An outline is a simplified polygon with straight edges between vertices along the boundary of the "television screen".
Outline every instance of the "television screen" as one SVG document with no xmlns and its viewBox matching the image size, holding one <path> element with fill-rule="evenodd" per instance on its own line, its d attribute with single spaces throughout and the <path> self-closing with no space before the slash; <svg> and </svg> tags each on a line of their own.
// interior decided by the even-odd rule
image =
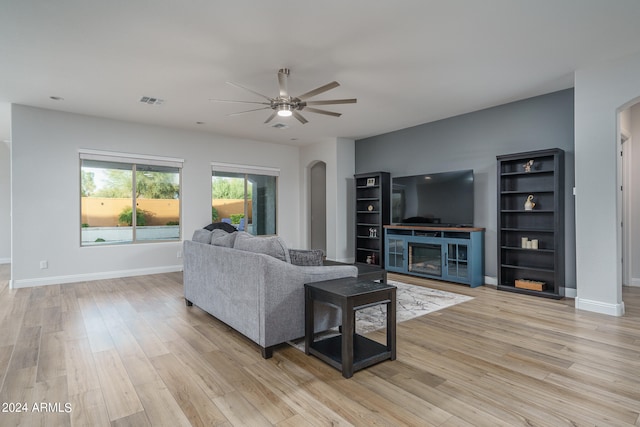
<svg viewBox="0 0 640 427">
<path fill-rule="evenodd" d="M 463 170 L 450 172 L 397 177 L 392 177 L 392 222 L 396 224 L 445 226 L 450 227 L 461 226 L 473 226 L 474 214 L 474 181 L 473 170 Z"/>
</svg>

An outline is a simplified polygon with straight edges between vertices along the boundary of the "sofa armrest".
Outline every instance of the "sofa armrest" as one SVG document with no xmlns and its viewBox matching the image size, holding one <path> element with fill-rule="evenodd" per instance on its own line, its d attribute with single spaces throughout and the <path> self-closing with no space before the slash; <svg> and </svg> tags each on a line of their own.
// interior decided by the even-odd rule
<svg viewBox="0 0 640 427">
<path fill-rule="evenodd" d="M 299 266 L 322 266 L 323 264 L 324 252 L 319 249 L 306 250 L 298 249 L 289 249 L 290 259 L 292 264 Z"/>
<path fill-rule="evenodd" d="M 274 259 L 265 259 L 266 268 L 265 273 L 265 283 L 269 285 L 263 288 L 264 296 L 262 300 L 265 321 L 263 333 L 268 346 L 304 336 L 304 303 L 305 297 L 304 284 L 321 281 L 349 277 L 357 277 L 358 273 L 357 267 L 348 265 L 338 266 L 297 266 Z M 340 324 L 340 314 L 338 310 L 324 306 L 316 309 L 316 331 L 324 330 Z"/>
</svg>

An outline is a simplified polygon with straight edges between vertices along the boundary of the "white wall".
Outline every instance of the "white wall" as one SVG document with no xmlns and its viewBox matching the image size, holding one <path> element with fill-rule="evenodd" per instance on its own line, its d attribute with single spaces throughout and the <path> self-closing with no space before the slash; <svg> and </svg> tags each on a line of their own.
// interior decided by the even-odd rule
<svg viewBox="0 0 640 427">
<path fill-rule="evenodd" d="M 10 235 L 11 231 L 10 208 L 10 150 L 8 144 L 0 140 L 0 264 L 5 263 L 10 263 L 11 255 Z"/>
<path fill-rule="evenodd" d="M 302 247 L 308 247 L 310 238 L 309 223 L 308 224 L 310 202 L 308 198 L 309 190 L 309 168 L 317 161 L 325 161 L 327 182 L 326 192 L 327 196 L 326 204 L 327 214 L 327 235 L 326 239 L 328 259 L 346 262 L 354 262 L 354 239 L 353 224 L 355 220 L 353 200 L 353 175 L 355 171 L 355 144 L 353 140 L 341 139 L 334 139 L 326 142 L 309 145 L 301 148 L 300 155 L 301 175 L 304 179 L 304 183 L 301 189 L 301 200 L 303 201 L 301 209 L 301 229 Z"/>
<path fill-rule="evenodd" d="M 578 70 L 575 74 L 575 162 L 576 198 L 576 249 L 577 289 L 576 308 L 618 316 L 624 313 L 621 288 L 620 244 L 621 238 L 618 207 L 618 156 L 619 146 L 618 111 L 634 103 L 634 99 L 640 96 L 640 52 L 621 59 Z"/>
<path fill-rule="evenodd" d="M 299 148 L 291 146 L 244 140 L 198 132 L 158 127 L 16 105 L 12 107 L 13 216 L 13 243 L 12 286 L 17 287 L 88 280 L 104 277 L 116 277 L 181 269 L 181 259 L 176 258 L 182 242 L 138 244 L 80 248 L 79 164 L 78 150 L 82 148 L 171 157 L 184 159 L 182 190 L 182 224 L 183 238 L 190 238 L 194 230 L 211 222 L 211 161 L 280 168 L 278 195 L 278 234 L 292 247 L 300 247 L 300 187 Z M 39 269 L 40 260 L 48 260 L 49 269 Z"/>
<path fill-rule="evenodd" d="M 335 236 L 337 253 L 339 254 L 339 259 L 345 262 L 355 262 L 355 183 L 354 179 L 355 167 L 355 141 L 343 138 L 338 138 L 336 147 L 337 163 L 336 171 L 337 191 L 335 195 L 336 210 L 334 215 L 336 219 Z"/>
</svg>

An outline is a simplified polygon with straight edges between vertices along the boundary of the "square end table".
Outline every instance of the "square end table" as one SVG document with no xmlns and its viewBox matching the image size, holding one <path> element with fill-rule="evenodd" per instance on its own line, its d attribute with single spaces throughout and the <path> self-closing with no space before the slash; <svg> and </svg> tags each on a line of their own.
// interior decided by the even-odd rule
<svg viewBox="0 0 640 427">
<path fill-rule="evenodd" d="M 350 277 L 305 284 L 305 353 L 314 355 L 340 371 L 345 378 L 350 378 L 356 371 L 388 359 L 396 360 L 396 287 L 388 284 L 358 278 Z M 356 333 L 355 328 L 355 311 L 380 304 L 386 304 L 387 311 L 386 346 Z M 314 341 L 314 301 L 326 303 L 341 309 L 342 319 L 341 334 L 330 338 Z"/>
</svg>

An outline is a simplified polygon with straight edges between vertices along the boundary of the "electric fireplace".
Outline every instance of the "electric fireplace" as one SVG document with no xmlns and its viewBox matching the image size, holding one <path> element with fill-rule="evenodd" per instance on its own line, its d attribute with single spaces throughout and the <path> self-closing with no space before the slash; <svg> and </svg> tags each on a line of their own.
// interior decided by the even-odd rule
<svg viewBox="0 0 640 427">
<path fill-rule="evenodd" d="M 442 248 L 441 244 L 411 243 L 409 245 L 409 259 L 408 270 L 411 272 L 426 274 L 434 276 L 442 276 Z"/>
</svg>

